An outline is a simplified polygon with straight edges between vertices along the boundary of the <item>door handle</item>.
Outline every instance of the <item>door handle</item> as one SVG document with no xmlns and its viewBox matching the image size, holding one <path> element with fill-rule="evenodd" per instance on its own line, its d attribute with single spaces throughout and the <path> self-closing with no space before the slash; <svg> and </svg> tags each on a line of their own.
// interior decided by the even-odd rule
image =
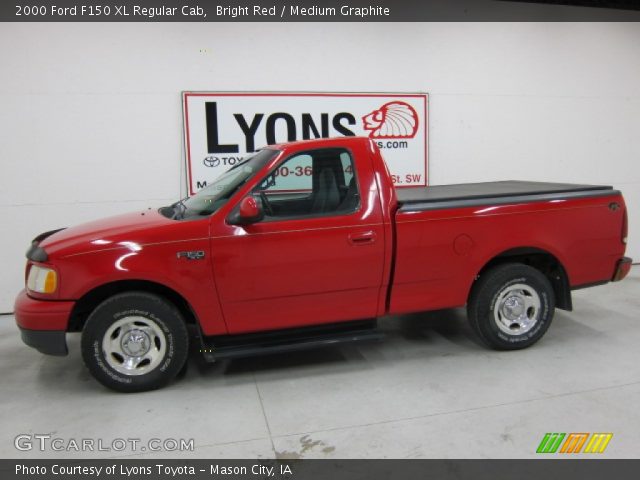
<svg viewBox="0 0 640 480">
<path fill-rule="evenodd" d="M 365 232 L 353 233 L 348 235 L 348 240 L 350 244 L 355 245 L 366 245 L 374 243 L 376 239 L 376 233 L 373 231 L 367 231 Z"/>
</svg>

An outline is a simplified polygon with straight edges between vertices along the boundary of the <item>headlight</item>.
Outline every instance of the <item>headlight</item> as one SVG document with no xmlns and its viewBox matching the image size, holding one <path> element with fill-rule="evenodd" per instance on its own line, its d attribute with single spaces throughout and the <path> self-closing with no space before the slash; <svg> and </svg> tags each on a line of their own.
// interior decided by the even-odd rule
<svg viewBox="0 0 640 480">
<path fill-rule="evenodd" d="M 52 269 L 43 267 L 36 265 L 32 265 L 29 271 L 27 282 L 27 288 L 34 292 L 47 294 L 54 293 L 57 288 L 57 273 Z"/>
</svg>

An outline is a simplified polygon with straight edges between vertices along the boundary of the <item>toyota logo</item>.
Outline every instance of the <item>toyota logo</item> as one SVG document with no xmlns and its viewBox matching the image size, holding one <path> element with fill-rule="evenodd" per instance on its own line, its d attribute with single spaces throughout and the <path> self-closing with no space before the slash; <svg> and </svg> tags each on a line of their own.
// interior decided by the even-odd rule
<svg viewBox="0 0 640 480">
<path fill-rule="evenodd" d="M 207 167 L 216 167 L 218 166 L 220 162 L 219 158 L 212 156 L 208 156 L 203 159 L 203 164 Z"/>
</svg>

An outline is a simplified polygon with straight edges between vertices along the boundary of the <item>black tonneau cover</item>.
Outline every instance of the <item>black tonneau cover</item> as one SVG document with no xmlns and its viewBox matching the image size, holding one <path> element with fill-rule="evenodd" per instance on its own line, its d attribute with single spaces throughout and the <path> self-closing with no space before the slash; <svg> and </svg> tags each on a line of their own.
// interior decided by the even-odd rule
<svg viewBox="0 0 640 480">
<path fill-rule="evenodd" d="M 444 185 L 425 187 L 397 188 L 396 193 L 401 211 L 411 211 L 486 205 L 494 205 L 512 203 L 524 203 L 528 202 L 615 195 L 619 193 L 610 186 L 571 184 L 522 181 L 498 181 L 492 182 Z"/>
</svg>

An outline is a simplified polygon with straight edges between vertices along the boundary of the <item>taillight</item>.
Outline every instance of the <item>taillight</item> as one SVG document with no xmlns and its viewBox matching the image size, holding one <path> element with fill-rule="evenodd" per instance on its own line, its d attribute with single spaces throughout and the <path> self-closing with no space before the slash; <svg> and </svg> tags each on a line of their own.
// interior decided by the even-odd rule
<svg viewBox="0 0 640 480">
<path fill-rule="evenodd" d="M 623 215 L 622 236 L 622 243 L 625 244 L 627 243 L 628 229 L 628 222 L 627 211 L 626 207 L 625 207 Z"/>
</svg>

